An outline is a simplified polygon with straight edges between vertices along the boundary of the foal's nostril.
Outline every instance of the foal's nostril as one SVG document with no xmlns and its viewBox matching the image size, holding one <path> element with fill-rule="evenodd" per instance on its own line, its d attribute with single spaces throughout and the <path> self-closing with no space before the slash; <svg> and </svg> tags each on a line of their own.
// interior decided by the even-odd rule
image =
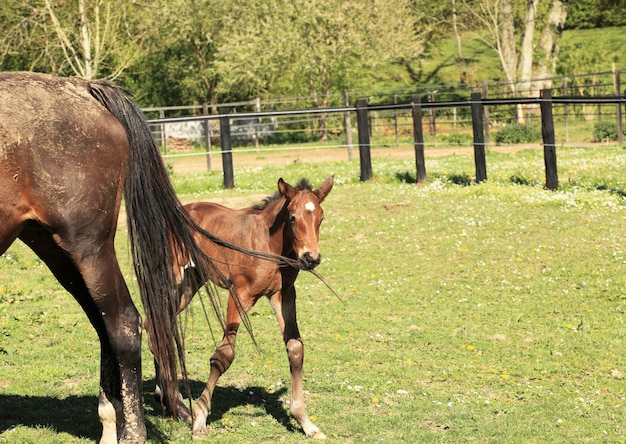
<svg viewBox="0 0 626 444">
<path fill-rule="evenodd" d="M 301 256 L 300 261 L 302 265 L 304 270 L 309 270 L 313 269 L 320 264 L 321 260 L 321 255 L 318 254 L 314 257 L 311 253 L 312 252 L 306 252 Z"/>
</svg>

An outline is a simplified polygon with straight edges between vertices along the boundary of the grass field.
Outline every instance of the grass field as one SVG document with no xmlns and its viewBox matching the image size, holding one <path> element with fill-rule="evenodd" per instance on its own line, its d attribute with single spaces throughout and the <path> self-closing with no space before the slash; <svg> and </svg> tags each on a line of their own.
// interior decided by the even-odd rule
<svg viewBox="0 0 626 444">
<path fill-rule="evenodd" d="M 626 154 L 622 148 L 609 146 L 600 148 L 558 148 L 560 190 L 554 193 L 543 189 L 543 158 L 540 150 L 487 154 L 488 182 L 473 184 L 473 159 L 469 154 L 427 158 L 428 183 L 415 186 L 414 160 L 373 158 L 374 180 L 360 184 L 358 161 L 293 164 L 235 170 L 236 190 L 221 191 L 221 172 L 172 176 L 182 200 L 213 200 L 242 206 L 258 202 L 262 196 L 273 193 L 278 176 L 292 182 L 305 175 L 316 185 L 333 173 L 337 183 L 324 204 L 326 219 L 320 230 L 323 261 L 318 269 L 342 299 L 342 303 L 309 273 L 298 279 L 299 323 L 305 344 L 305 386 L 309 413 L 333 443 L 356 442 L 528 442 L 626 442 L 626 359 L 623 354 L 626 335 Z M 78 306 L 23 245 L 16 242 L 0 259 L 0 443 L 92 443 L 101 434 L 97 413 L 99 346 L 95 333 Z M 308 441 L 288 416 L 289 369 L 278 329 L 268 304 L 262 300 L 250 314 L 259 351 L 244 331 L 239 338 L 237 359 L 219 383 L 209 424 L 209 443 L 292 443 Z M 187 355 L 194 394 L 198 397 L 207 376 L 214 343 L 197 300 L 187 318 Z M 191 443 L 190 426 L 161 417 L 161 408 L 150 396 L 154 386 L 152 360 L 144 341 L 144 392 L 150 443 Z M 120 261 L 137 300 L 129 264 L 126 231 L 120 228 L 117 241 Z"/>
</svg>

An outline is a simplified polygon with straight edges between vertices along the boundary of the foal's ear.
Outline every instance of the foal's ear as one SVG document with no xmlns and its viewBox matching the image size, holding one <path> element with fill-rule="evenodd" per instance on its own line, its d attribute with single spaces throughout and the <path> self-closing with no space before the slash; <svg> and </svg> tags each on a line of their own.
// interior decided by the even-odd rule
<svg viewBox="0 0 626 444">
<path fill-rule="evenodd" d="M 321 203 L 322 203 L 325 198 L 329 193 L 332 189 L 333 185 L 334 176 L 331 176 L 325 180 L 319 188 L 313 191 L 314 195 L 318 198 L 320 204 Z"/>
<path fill-rule="evenodd" d="M 278 187 L 280 194 L 284 197 L 289 200 L 292 199 L 295 194 L 295 190 L 291 185 L 287 183 L 281 178 L 278 181 Z"/>
</svg>

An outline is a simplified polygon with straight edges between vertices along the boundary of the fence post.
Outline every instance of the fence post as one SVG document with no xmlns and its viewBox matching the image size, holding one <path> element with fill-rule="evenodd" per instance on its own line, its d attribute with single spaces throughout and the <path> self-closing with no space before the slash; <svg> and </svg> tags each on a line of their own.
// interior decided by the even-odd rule
<svg viewBox="0 0 626 444">
<path fill-rule="evenodd" d="M 426 178 L 424 151 L 424 144 L 422 120 L 422 110 L 420 97 L 416 95 L 412 100 L 412 111 L 413 125 L 414 143 L 416 170 L 416 179 L 417 183 L 423 183 Z"/>
<path fill-rule="evenodd" d="M 471 93 L 471 109 L 474 144 L 474 155 L 476 174 L 476 182 L 479 183 L 487 179 L 485 151 L 484 126 L 483 121 L 483 105 L 481 99 L 481 95 L 478 91 Z"/>
<path fill-rule="evenodd" d="M 483 104 L 484 114 L 484 134 L 485 146 L 489 146 L 491 142 L 490 141 L 490 123 L 489 106 Z M 488 97 L 488 82 L 484 79 L 482 90 L 483 96 L 486 100 Z"/>
<path fill-rule="evenodd" d="M 232 150 L 230 128 L 230 120 L 228 115 L 229 111 L 229 107 L 218 107 L 218 111 L 220 115 L 219 121 L 220 123 L 220 137 L 222 153 L 222 158 L 224 182 L 224 189 L 234 189 L 234 179 L 232 157 Z"/>
<path fill-rule="evenodd" d="M 428 108 L 429 122 L 429 134 L 433 137 L 435 146 L 437 141 L 436 126 L 436 121 L 435 110 L 432 108 Z M 435 102 L 435 95 L 437 91 L 428 92 L 428 102 Z"/>
<path fill-rule="evenodd" d="M 552 104 L 552 94 L 550 89 L 542 89 L 540 92 L 540 104 L 542 124 L 542 134 L 544 146 L 544 158 L 546 173 L 546 189 L 555 190 L 558 188 L 558 180 L 555 137 Z"/>
<path fill-rule="evenodd" d="M 356 103 L 356 107 L 358 131 L 359 152 L 360 160 L 360 180 L 365 181 L 372 178 L 372 172 L 370 146 L 370 132 L 367 105 L 368 107 L 367 101 L 363 99 L 359 99 Z"/>
<path fill-rule="evenodd" d="M 624 140 L 621 103 L 618 103 L 616 107 L 616 112 L 618 135 L 618 143 L 623 145 Z M 620 70 L 616 69 L 613 63 L 614 81 L 614 94 L 619 97 L 621 87 L 620 82 Z"/>
<path fill-rule="evenodd" d="M 161 146 L 162 144 L 164 150 L 164 154 L 167 155 L 168 154 L 167 145 L 167 140 L 166 127 L 165 123 L 160 125 L 161 129 L 160 135 L 161 141 Z M 159 110 L 159 116 L 160 120 L 165 118 L 165 114 L 164 110 Z"/>
<path fill-rule="evenodd" d="M 212 172 L 211 144 L 211 133 L 210 129 L 211 123 L 209 119 L 205 119 L 203 123 L 204 128 L 205 132 L 205 146 L 207 165 L 207 171 Z M 208 104 L 203 102 L 203 115 L 209 116 Z"/>
<path fill-rule="evenodd" d="M 258 154 L 259 151 L 260 137 L 261 119 L 257 117 L 254 120 L 254 128 L 255 146 L 255 150 Z M 261 103 L 260 98 L 257 97 L 254 101 L 254 109 L 255 113 L 260 113 L 261 109 Z"/>
<path fill-rule="evenodd" d="M 565 138 L 565 142 L 569 142 L 569 107 L 568 103 L 564 103 L 564 118 Z M 566 96 L 568 95 L 568 79 L 566 76 L 563 80 L 563 95 Z"/>
<path fill-rule="evenodd" d="M 348 152 L 348 160 L 352 161 L 352 151 L 353 149 L 352 134 L 350 116 L 350 112 L 344 112 L 344 126 L 346 137 L 346 141 Z M 349 107 L 349 100 L 348 91 L 344 89 L 343 92 L 343 104 L 345 108 Z"/>
<path fill-rule="evenodd" d="M 395 139 L 395 143 L 396 147 L 398 146 L 399 142 L 399 129 L 398 112 L 397 108 L 394 108 L 394 121 Z M 393 104 L 397 106 L 398 100 L 397 94 L 393 94 Z"/>
</svg>

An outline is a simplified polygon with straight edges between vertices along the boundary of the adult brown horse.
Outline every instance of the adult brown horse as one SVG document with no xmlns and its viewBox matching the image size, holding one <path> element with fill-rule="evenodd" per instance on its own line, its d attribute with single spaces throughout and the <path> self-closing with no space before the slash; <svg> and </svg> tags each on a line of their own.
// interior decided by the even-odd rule
<svg viewBox="0 0 626 444">
<path fill-rule="evenodd" d="M 300 425 L 307 436 L 323 439 L 324 435 L 308 416 L 304 400 L 302 380 L 303 346 L 296 320 L 296 292 L 294 284 L 300 269 L 292 266 L 285 266 L 222 247 L 197 236 L 196 240 L 207 256 L 211 257 L 221 276 L 229 276 L 228 280 L 212 277 L 216 285 L 230 289 L 223 340 L 210 359 L 211 371 L 205 388 L 193 409 L 193 438 L 202 438 L 207 434 L 206 423 L 211 407 L 211 398 L 218 379 L 229 367 L 234 359 L 236 334 L 244 315 L 263 296 L 267 296 L 276 316 L 285 343 L 291 370 L 291 393 L 290 412 Z M 282 180 L 278 180 L 278 192 L 260 205 L 240 210 L 234 210 L 217 204 L 205 202 L 192 203 L 184 206 L 198 225 L 205 229 L 211 229 L 214 234 L 226 241 L 246 249 L 283 256 L 297 261 L 301 269 L 311 270 L 319 264 L 321 259 L 318 243 L 320 225 L 323 219 L 323 211 L 320 205 L 332 189 L 333 181 L 332 175 L 318 188 L 313 190 L 304 179 L 295 188 Z M 199 288 L 201 280 L 194 276 L 195 264 L 191 263 L 184 270 L 179 287 L 181 311 L 188 305 Z M 179 395 L 178 416 L 192 419 Z M 160 375 L 158 379 L 161 384 L 177 387 L 177 380 L 167 380 Z M 155 343 L 150 336 L 149 341 L 153 347 Z"/>
<path fill-rule="evenodd" d="M 176 354 L 181 355 L 176 320 L 178 296 L 174 290 L 178 276 L 172 266 L 180 256 L 203 266 L 196 274 L 201 279 L 218 271 L 209 270 L 211 263 L 197 247 L 193 238 L 197 228 L 177 199 L 142 113 L 121 89 L 108 82 L 56 77 L 31 73 L 0 73 L 0 255 L 18 238 L 26 243 L 48 266 L 58 280 L 78 301 L 98 334 L 101 345 L 100 395 L 98 412 L 103 424 L 102 443 L 142 443 L 146 438 L 142 400 L 141 353 L 141 322 L 119 268 L 114 249 L 114 239 L 121 198 L 125 196 L 130 241 L 141 298 L 151 329 L 150 336 L 157 339 L 153 351 L 163 364 L 158 371 L 170 378 L 177 373 Z M 166 244 L 174 245 L 170 251 L 161 247 Z"/>
</svg>

